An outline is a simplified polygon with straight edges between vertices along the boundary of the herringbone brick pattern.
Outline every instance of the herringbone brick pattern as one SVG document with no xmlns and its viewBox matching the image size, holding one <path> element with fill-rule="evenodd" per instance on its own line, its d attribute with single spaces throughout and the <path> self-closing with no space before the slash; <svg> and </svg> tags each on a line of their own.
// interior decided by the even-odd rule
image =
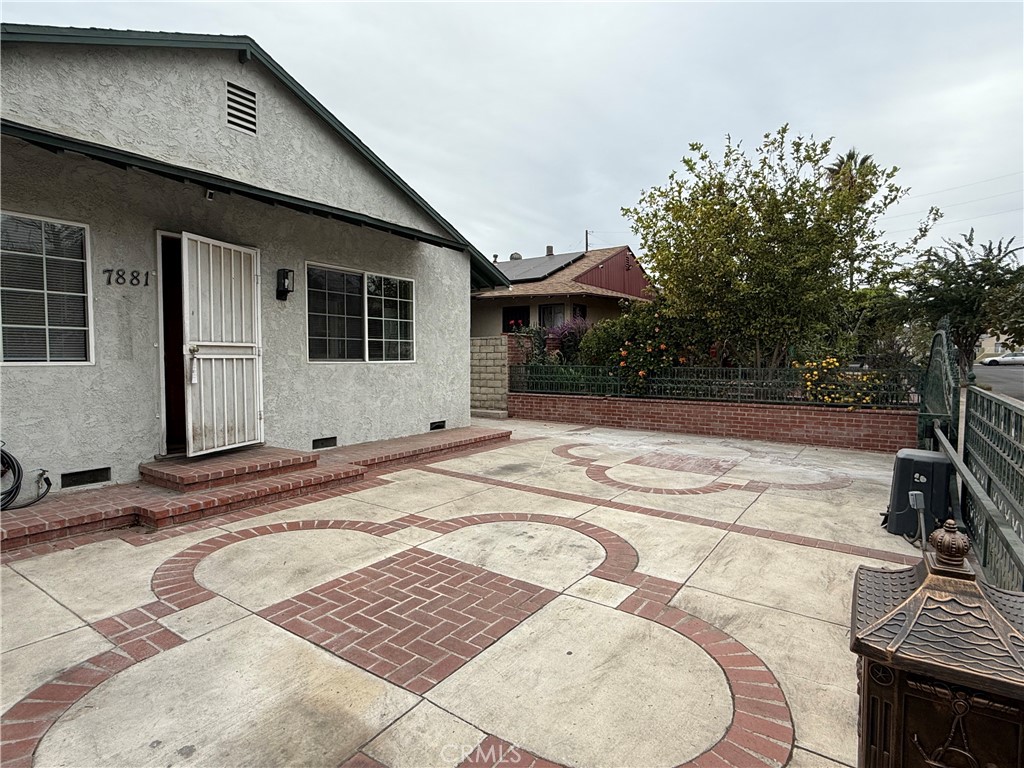
<svg viewBox="0 0 1024 768">
<path fill-rule="evenodd" d="M 557 596 L 555 592 L 415 547 L 264 609 L 259 615 L 359 666 L 417 694 L 424 693 Z"/>
</svg>

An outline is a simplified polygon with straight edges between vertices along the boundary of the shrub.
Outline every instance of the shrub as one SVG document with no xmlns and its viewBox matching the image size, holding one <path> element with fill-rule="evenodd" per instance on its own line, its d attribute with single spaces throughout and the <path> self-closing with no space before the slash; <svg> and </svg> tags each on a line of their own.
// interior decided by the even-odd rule
<svg viewBox="0 0 1024 768">
<path fill-rule="evenodd" d="M 792 366 L 802 372 L 804 395 L 808 401 L 832 405 L 875 405 L 882 399 L 887 383 L 883 373 L 876 371 L 851 370 L 841 367 L 839 360 L 835 357 L 827 357 L 821 360 L 811 360 L 803 362 L 794 362 Z"/>
<path fill-rule="evenodd" d="M 581 341 L 590 328 L 589 324 L 581 318 L 574 318 L 548 329 L 547 333 L 558 338 L 562 361 L 568 364 L 575 364 L 579 361 Z"/>
</svg>

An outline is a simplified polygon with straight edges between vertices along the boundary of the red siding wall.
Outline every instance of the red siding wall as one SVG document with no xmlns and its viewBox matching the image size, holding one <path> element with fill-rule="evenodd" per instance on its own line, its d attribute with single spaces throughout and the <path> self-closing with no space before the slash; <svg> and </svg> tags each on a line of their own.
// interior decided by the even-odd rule
<svg viewBox="0 0 1024 768">
<path fill-rule="evenodd" d="M 508 393 L 508 414 L 512 418 L 562 422 L 601 426 L 773 441 L 893 453 L 902 448 L 915 448 L 917 444 L 917 411 L 863 410 L 852 411 L 822 407 L 680 401 L 670 400 Z"/>
<path fill-rule="evenodd" d="M 630 250 L 624 249 L 600 264 L 588 270 L 575 278 L 575 282 L 617 291 L 642 298 L 651 298 L 646 289 L 649 285 L 649 281 Z"/>
</svg>

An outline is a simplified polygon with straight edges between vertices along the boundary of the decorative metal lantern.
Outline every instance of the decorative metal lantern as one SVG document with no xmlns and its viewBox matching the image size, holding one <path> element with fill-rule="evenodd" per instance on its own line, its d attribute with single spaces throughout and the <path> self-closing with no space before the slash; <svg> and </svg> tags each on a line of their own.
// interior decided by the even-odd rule
<svg viewBox="0 0 1024 768">
<path fill-rule="evenodd" d="M 893 570 L 861 566 L 856 574 L 851 624 L 851 650 L 858 654 L 860 764 L 861 768 L 1024 768 L 1024 593 L 1004 591 L 980 581 L 965 558 L 971 543 L 950 519 L 928 539 L 935 551 L 926 552 L 919 566 Z"/>
</svg>

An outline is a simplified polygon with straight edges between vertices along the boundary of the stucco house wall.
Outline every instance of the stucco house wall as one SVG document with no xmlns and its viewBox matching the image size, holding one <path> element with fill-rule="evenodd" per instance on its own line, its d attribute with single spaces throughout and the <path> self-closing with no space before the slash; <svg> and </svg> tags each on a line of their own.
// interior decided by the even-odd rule
<svg viewBox="0 0 1024 768">
<path fill-rule="evenodd" d="M 437 234 L 444 234 L 439 226 L 311 110 L 257 59 L 242 64 L 234 51 L 187 48 L 72 45 L 16 42 L 3 45 L 1 87 L 3 118 L 189 168 L 198 169 L 274 191 L 354 211 Z M 257 93 L 258 135 L 250 136 L 226 125 L 227 81 Z"/>
<path fill-rule="evenodd" d="M 45 467 L 58 485 L 60 473 L 110 466 L 114 482 L 136 479 L 138 462 L 153 458 L 161 449 L 160 325 L 158 320 L 157 231 L 185 231 L 261 250 L 265 437 L 267 444 L 308 450 L 314 438 L 337 435 L 339 445 L 425 432 L 431 421 L 445 420 L 450 428 L 469 424 L 469 259 L 468 255 L 231 195 L 218 195 L 207 201 L 203 189 L 135 170 L 123 170 L 69 153 L 54 154 L 5 136 L 3 140 L 3 211 L 82 223 L 89 227 L 95 353 L 93 365 L 0 365 L 0 426 L 3 438 L 25 468 Z M 357 362 L 311 363 L 307 361 L 305 276 L 306 260 L 415 280 L 415 362 Z M 106 286 L 103 268 L 150 271 L 150 287 Z M 276 300 L 274 274 L 280 266 L 295 269 L 296 291 L 285 301 Z"/>
</svg>

